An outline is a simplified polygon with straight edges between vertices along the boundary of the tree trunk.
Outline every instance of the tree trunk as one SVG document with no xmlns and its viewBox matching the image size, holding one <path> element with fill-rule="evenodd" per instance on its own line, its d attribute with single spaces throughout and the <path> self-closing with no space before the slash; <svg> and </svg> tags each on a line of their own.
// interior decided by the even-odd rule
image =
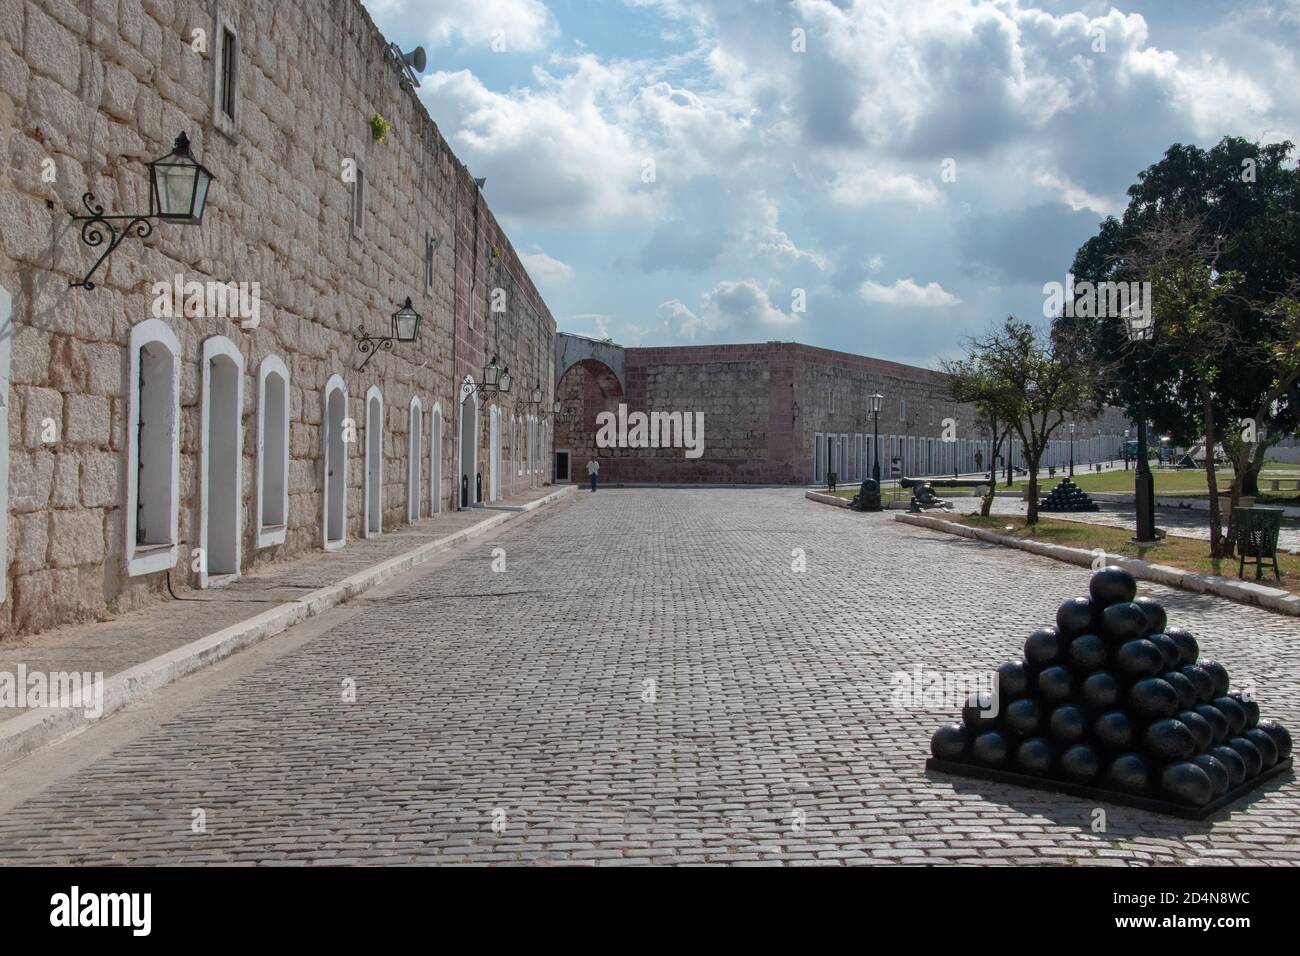
<svg viewBox="0 0 1300 956">
<path fill-rule="evenodd" d="M 1221 512 L 1219 507 L 1215 461 L 1215 424 L 1213 403 L 1209 387 L 1203 384 L 1200 389 L 1203 407 L 1205 442 L 1207 491 L 1209 495 L 1209 523 L 1211 559 L 1218 560 L 1223 556 L 1222 541 Z"/>
<path fill-rule="evenodd" d="M 1036 525 L 1039 519 L 1038 508 L 1038 472 L 1042 451 L 1030 458 L 1026 456 L 1026 466 L 1029 472 L 1028 499 L 1027 524 L 1031 526 Z"/>
<path fill-rule="evenodd" d="M 990 516 L 992 505 L 996 496 L 997 482 L 997 456 L 1001 443 L 995 437 L 990 471 L 989 493 L 982 500 L 980 515 L 986 518 Z"/>
<path fill-rule="evenodd" d="M 1268 449 L 1272 447 L 1273 442 L 1260 437 L 1254 449 L 1254 453 L 1248 467 L 1242 494 L 1250 496 L 1259 496 L 1259 476 L 1265 463 Z"/>
</svg>

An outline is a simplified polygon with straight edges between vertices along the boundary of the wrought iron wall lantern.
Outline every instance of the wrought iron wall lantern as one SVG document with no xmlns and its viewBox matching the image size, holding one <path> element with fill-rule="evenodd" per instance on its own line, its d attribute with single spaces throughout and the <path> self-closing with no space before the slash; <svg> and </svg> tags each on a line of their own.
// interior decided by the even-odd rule
<svg viewBox="0 0 1300 956">
<path fill-rule="evenodd" d="M 176 138 L 172 152 L 149 163 L 150 183 L 150 209 L 147 214 L 125 215 L 107 215 L 92 192 L 83 194 L 82 201 L 89 215 L 73 215 L 73 222 L 82 222 L 81 235 L 83 244 L 96 249 L 107 242 L 107 247 L 82 280 L 70 282 L 70 286 L 93 290 L 92 276 L 127 236 L 134 232 L 139 239 L 147 238 L 153 233 L 153 220 L 188 225 L 201 224 L 210 185 L 213 180 L 212 174 L 192 156 L 187 135 L 183 131 Z M 115 223 L 127 223 L 120 229 Z"/>
<path fill-rule="evenodd" d="M 482 379 L 474 384 L 474 388 L 479 394 L 487 396 L 510 393 L 512 388 L 512 377 L 508 367 L 500 365 L 498 356 L 494 354 L 489 363 L 484 366 Z"/>
<path fill-rule="evenodd" d="M 413 308 L 411 300 L 408 296 L 403 306 L 391 318 L 391 335 L 382 337 L 368 336 L 363 327 L 356 335 L 357 349 L 367 357 L 355 371 L 361 372 L 379 350 L 391 351 L 395 342 L 409 343 L 415 341 L 422 318 Z"/>
<path fill-rule="evenodd" d="M 552 420 L 556 423 L 567 423 L 573 420 L 575 413 L 571 408 L 565 408 L 560 400 L 556 399 L 553 403 L 551 409 L 540 413 L 541 420 Z"/>
</svg>

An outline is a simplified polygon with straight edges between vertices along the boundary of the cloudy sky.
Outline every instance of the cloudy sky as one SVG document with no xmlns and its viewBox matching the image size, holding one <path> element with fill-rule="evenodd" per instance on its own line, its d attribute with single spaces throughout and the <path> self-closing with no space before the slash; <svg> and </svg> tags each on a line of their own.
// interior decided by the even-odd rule
<svg viewBox="0 0 1300 956">
<path fill-rule="evenodd" d="M 1106 214 L 1122 210 L 1126 186 L 1175 141 L 1210 146 L 1225 135 L 1300 142 L 1300 0 L 1140 0 L 1111 2 L 978 0 L 364 0 L 383 32 L 404 47 L 425 44 L 430 57 L 420 94 L 461 159 L 488 182 L 485 191 L 564 331 L 610 337 L 624 345 L 791 340 L 930 366 L 1007 313 L 1042 320 L 1044 282 L 1062 281 L 1074 252 Z"/>
</svg>

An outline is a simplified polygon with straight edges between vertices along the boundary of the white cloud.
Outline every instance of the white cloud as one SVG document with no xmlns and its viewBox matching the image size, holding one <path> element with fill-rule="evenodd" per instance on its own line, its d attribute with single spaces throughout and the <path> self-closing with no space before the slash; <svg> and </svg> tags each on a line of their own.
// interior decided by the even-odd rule
<svg viewBox="0 0 1300 956">
<path fill-rule="evenodd" d="M 548 283 L 565 282 L 573 279 L 575 275 L 574 269 L 566 263 L 550 256 L 535 247 L 535 251 L 518 256 L 531 277 L 536 281 Z"/>
<path fill-rule="evenodd" d="M 610 336 L 610 328 L 611 316 L 603 314 L 588 314 L 574 315 L 566 324 L 567 329 L 574 330 L 576 334 L 582 334 L 599 339 L 603 339 Z"/>
<path fill-rule="evenodd" d="M 722 281 L 704 295 L 698 313 L 676 298 L 659 305 L 658 313 L 670 340 L 694 341 L 700 338 L 721 333 L 741 338 L 777 329 L 788 329 L 799 324 L 798 316 L 781 311 L 771 302 L 767 292 L 755 280 Z"/>
<path fill-rule="evenodd" d="M 1086 209 L 1102 216 L 1117 215 L 1123 208 L 1122 204 L 1096 196 L 1077 186 L 1068 179 L 1049 172 L 1040 172 L 1033 177 L 1035 184 L 1053 193 L 1056 200 L 1070 206 L 1075 212 Z"/>
<path fill-rule="evenodd" d="M 637 138 L 635 130 L 623 127 L 612 114 L 613 105 L 624 99 L 629 76 L 623 66 L 602 64 L 596 57 L 586 54 L 555 62 L 569 68 L 567 73 L 557 74 L 534 68 L 535 85 L 501 93 L 489 89 L 468 70 L 427 76 L 420 92 L 462 159 L 479 176 L 488 176 L 488 199 L 516 218 L 569 221 L 649 216 L 654 208 L 653 196 L 641 181 L 642 161 L 650 152 Z"/>
<path fill-rule="evenodd" d="M 932 181 L 924 180 L 910 174 L 890 173 L 860 166 L 853 168 L 838 170 L 830 187 L 831 199 L 838 203 L 851 206 L 864 206 L 890 202 L 897 202 L 918 205 L 929 205 L 937 203 L 940 198 L 938 190 Z"/>
<path fill-rule="evenodd" d="M 422 43 L 435 47 L 447 46 L 458 40 L 472 46 L 493 48 L 498 52 L 534 52 L 544 47 L 558 36 L 559 30 L 555 20 L 542 0 L 475 0 L 471 4 L 460 0 L 366 0 L 366 6 L 385 34 L 416 37 Z"/>
<path fill-rule="evenodd" d="M 806 261 L 824 271 L 830 266 L 827 256 L 817 250 L 800 248 L 795 242 L 779 225 L 780 210 L 777 202 L 765 192 L 761 191 L 749 197 L 748 204 L 751 218 L 745 226 L 742 241 L 744 248 L 779 269 L 784 268 Z"/>
<path fill-rule="evenodd" d="M 922 287 L 910 278 L 896 280 L 892 285 L 885 286 L 872 280 L 865 281 L 859 289 L 861 297 L 867 301 L 897 306 L 927 308 L 946 307 L 959 304 L 961 299 L 946 291 L 936 282 L 931 282 Z"/>
</svg>

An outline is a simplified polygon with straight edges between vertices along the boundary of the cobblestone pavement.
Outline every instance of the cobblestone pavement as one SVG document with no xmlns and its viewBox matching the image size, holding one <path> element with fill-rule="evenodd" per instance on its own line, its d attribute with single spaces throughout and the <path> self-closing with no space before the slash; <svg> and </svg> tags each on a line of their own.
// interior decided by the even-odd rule
<svg viewBox="0 0 1300 956">
<path fill-rule="evenodd" d="M 1186 508 L 1157 508 L 1156 526 L 1176 536 L 1209 539 L 1209 512 Z M 1099 512 L 1061 513 L 1039 512 L 1045 517 L 1078 521 L 1132 530 L 1136 525 L 1136 508 L 1134 504 L 1098 501 Z M 1286 550 L 1300 549 L 1300 521 L 1284 518 L 1279 537 L 1279 548 Z M 1025 515 L 1027 511 L 1027 503 L 1020 499 L 999 497 L 994 499 L 993 514 Z M 978 504 L 971 498 L 952 498 L 954 512 L 965 513 L 976 510 Z"/>
<path fill-rule="evenodd" d="M 1086 590 L 1085 569 L 810 502 L 796 489 L 674 491 L 637 489 L 589 494 L 471 548 L 412 584 L 95 761 L 74 777 L 40 791 L 0 818 L 0 862 L 745 863 L 1293 863 L 1300 860 L 1300 790 L 1289 776 L 1206 823 L 1185 822 L 1106 804 L 1106 832 L 1093 832 L 1093 805 L 1083 800 L 925 773 L 929 733 L 953 713 L 896 709 L 890 675 L 918 667 L 982 671 L 1015 654 L 1030 629 L 1050 622 L 1059 600 Z M 1144 586 L 1241 681 L 1254 680 L 1266 714 L 1300 727 L 1300 677 L 1293 620 L 1200 595 Z M 504 548 L 506 571 L 492 572 L 492 548 Z M 206 812 L 206 834 L 190 831 L 196 808 Z M 347 678 L 355 680 L 356 702 L 340 699 Z M 801 548 L 808 570 L 792 570 Z"/>
<path fill-rule="evenodd" d="M 228 586 L 207 590 L 182 590 L 179 600 L 165 600 L 123 613 L 107 621 L 64 626 L 6 641 L 0 647 L 0 672 L 14 673 L 21 664 L 30 672 L 80 671 L 112 675 L 305 595 L 436 540 L 455 535 L 500 513 L 487 508 L 442 513 L 368 539 L 350 539 L 342 550 L 309 553 L 257 568 Z M 554 487 L 525 490 L 505 503 L 517 506 L 555 492 Z M 0 721 L 19 715 L 25 708 L 8 707 L 0 709 Z"/>
</svg>

